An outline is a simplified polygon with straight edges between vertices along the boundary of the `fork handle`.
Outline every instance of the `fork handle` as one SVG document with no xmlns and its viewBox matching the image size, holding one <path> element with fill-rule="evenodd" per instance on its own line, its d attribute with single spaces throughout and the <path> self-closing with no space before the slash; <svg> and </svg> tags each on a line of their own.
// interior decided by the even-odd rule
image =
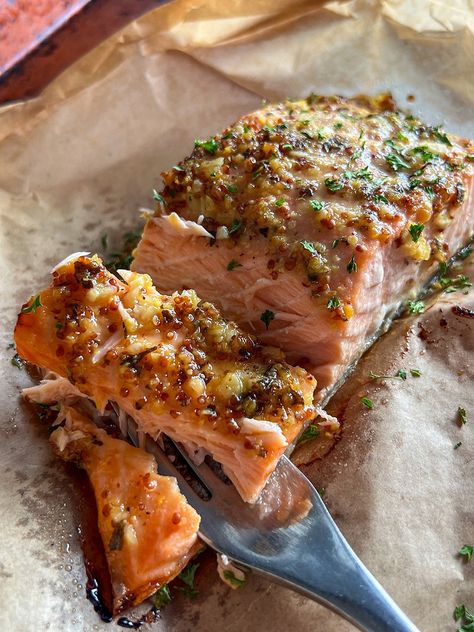
<svg viewBox="0 0 474 632">
<path fill-rule="evenodd" d="M 308 552 L 304 556 L 287 554 L 285 568 L 280 568 L 277 576 L 272 572 L 271 565 L 267 568 L 262 568 L 265 564 L 255 569 L 275 581 L 301 593 L 335 611 L 364 632 L 419 632 L 418 628 L 413 624 L 356 556 L 332 519 L 323 502 L 319 500 L 322 506 L 320 510 L 327 514 L 324 520 L 319 521 L 313 528 L 310 542 L 314 543 L 313 549 L 308 548 Z"/>
</svg>

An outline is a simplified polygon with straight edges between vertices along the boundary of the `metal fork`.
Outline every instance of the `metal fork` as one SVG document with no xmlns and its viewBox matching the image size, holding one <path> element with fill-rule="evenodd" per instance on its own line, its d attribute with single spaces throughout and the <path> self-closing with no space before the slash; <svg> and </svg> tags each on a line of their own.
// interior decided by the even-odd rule
<svg viewBox="0 0 474 632">
<path fill-rule="evenodd" d="M 146 439 L 145 448 L 156 457 L 160 473 L 177 477 L 182 492 L 201 517 L 200 537 L 212 548 L 235 562 L 305 595 L 338 613 L 360 629 L 369 632 L 418 632 L 416 628 L 356 556 L 331 517 L 319 494 L 307 478 L 286 457 L 282 457 L 255 505 L 244 503 L 233 486 L 207 462 L 197 466 L 177 444 L 170 442 L 174 453 L 171 457 L 154 441 Z M 184 467 L 190 469 L 197 481 L 183 475 L 183 468 L 178 463 L 182 458 L 185 462 Z M 135 427 L 130 424 L 129 435 L 133 443 L 138 444 Z"/>
</svg>

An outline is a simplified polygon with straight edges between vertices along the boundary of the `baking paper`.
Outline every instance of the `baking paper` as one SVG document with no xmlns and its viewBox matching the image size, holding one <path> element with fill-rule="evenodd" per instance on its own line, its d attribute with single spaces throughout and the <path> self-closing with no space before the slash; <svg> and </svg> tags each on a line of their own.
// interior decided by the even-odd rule
<svg viewBox="0 0 474 632">
<path fill-rule="evenodd" d="M 15 632 L 112 630 L 101 622 L 84 596 L 85 574 L 78 539 L 75 482 L 64 465 L 53 458 L 45 429 L 20 400 L 20 388 L 32 382 L 26 373 L 10 363 L 12 331 L 19 306 L 47 280 L 51 266 L 73 251 L 97 251 L 107 259 L 125 231 L 141 227 L 139 208 L 152 206 L 152 188 L 161 186 L 159 174 L 191 151 L 194 137 L 207 137 L 258 106 L 262 100 L 304 96 L 311 92 L 349 95 L 391 90 L 399 102 L 432 123 L 444 123 L 449 131 L 474 137 L 474 10 L 470 0 L 439 2 L 421 0 L 302 2 L 257 0 L 174 2 L 149 14 L 103 44 L 64 73 L 35 100 L 6 106 L 0 112 L 0 298 L 2 351 L 0 521 L 0 628 Z M 452 612 L 458 602 L 474 607 L 474 562 L 465 565 L 456 553 L 463 544 L 474 544 L 473 487 L 474 461 L 473 320 L 456 316 L 451 308 L 459 302 L 473 306 L 469 296 L 452 294 L 416 320 L 402 321 L 373 349 L 328 408 L 344 422 L 342 439 L 327 457 L 306 469 L 356 552 L 422 631 L 432 632 L 455 630 Z M 209 563 L 196 578 L 200 594 L 195 602 L 178 595 L 152 629 L 162 632 L 212 631 L 337 632 L 353 629 L 349 624 L 310 600 L 253 576 L 246 588 L 234 591 L 222 584 Z M 400 368 L 420 368 L 422 377 L 383 381 L 370 381 L 367 372 L 394 373 Z M 461 428 L 456 421 L 458 406 L 466 408 L 468 423 Z M 374 410 L 364 409 L 359 400 L 366 395 L 374 401 Z"/>
</svg>

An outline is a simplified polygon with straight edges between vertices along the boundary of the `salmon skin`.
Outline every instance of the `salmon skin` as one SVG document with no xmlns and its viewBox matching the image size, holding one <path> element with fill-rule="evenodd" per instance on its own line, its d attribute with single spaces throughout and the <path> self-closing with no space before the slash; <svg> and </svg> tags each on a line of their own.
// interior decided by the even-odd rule
<svg viewBox="0 0 474 632">
<path fill-rule="evenodd" d="M 313 402 L 315 379 L 303 369 L 288 365 L 278 349 L 261 347 L 252 336 L 245 334 L 233 323 L 224 319 L 213 305 L 201 301 L 192 290 L 167 296 L 156 291 L 149 276 L 125 270 L 119 271 L 124 281 L 110 273 L 97 256 L 91 257 L 80 255 L 68 258 L 53 271 L 53 282 L 22 308 L 15 330 L 15 341 L 18 353 L 26 360 L 66 378 L 81 392 L 89 397 L 101 412 L 110 401 L 135 421 L 139 429 L 155 439 L 163 432 L 182 444 L 198 459 L 208 452 L 219 462 L 246 502 L 255 501 L 281 455 L 316 414 Z"/>
<path fill-rule="evenodd" d="M 132 446 L 124 440 L 111 437 L 74 408 L 63 405 L 60 415 L 64 420 L 63 425 L 57 427 L 50 436 L 50 441 L 56 454 L 63 460 L 72 461 L 86 471 L 93 489 L 98 511 L 98 525 L 103 544 L 111 579 L 113 599 L 113 613 L 117 614 L 130 607 L 140 603 L 178 575 L 200 547 L 197 537 L 200 521 L 199 517 L 180 492 L 175 478 L 157 474 L 155 457 L 143 450 Z"/>
<path fill-rule="evenodd" d="M 346 98 L 311 96 L 307 99 L 271 105 L 248 115 L 210 140 L 198 141 L 191 156 L 163 174 L 164 184 L 156 211 L 147 223 L 131 269 L 149 273 L 162 291 L 191 286 L 205 299 L 212 301 L 243 327 L 255 332 L 263 342 L 280 346 L 290 362 L 304 366 L 317 377 L 320 399 L 329 393 L 406 300 L 413 299 L 439 266 L 468 241 L 474 232 L 473 175 L 474 143 L 446 133 L 442 128 L 427 125 L 398 109 L 390 96 Z"/>
</svg>

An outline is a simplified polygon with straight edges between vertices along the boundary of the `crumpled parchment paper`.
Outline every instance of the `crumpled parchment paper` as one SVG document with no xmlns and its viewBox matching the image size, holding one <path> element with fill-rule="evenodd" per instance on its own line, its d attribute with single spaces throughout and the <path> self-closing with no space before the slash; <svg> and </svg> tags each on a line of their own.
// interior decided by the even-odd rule
<svg viewBox="0 0 474 632">
<path fill-rule="evenodd" d="M 0 112 L 0 297 L 2 354 L 0 520 L 0 628 L 17 632 L 44 630 L 111 630 L 99 620 L 84 596 L 85 575 L 78 541 L 75 483 L 64 466 L 54 459 L 46 439 L 48 433 L 19 399 L 19 388 L 30 383 L 30 377 L 10 364 L 12 331 L 19 305 L 47 280 L 51 266 L 68 254 L 82 249 L 105 253 L 101 237 L 107 233 L 109 255 L 125 231 L 141 226 L 137 208 L 151 206 L 152 189 L 159 184 L 159 173 L 190 152 L 194 137 L 206 137 L 267 100 L 318 92 L 350 94 L 391 90 L 402 106 L 408 105 L 432 124 L 443 122 L 450 131 L 474 137 L 474 10 L 471 0 L 334 0 L 329 2 L 269 0 L 177 0 L 138 21 L 75 64 L 33 101 L 5 106 Z M 460 302 L 474 307 L 471 297 L 454 293 L 431 308 L 417 320 L 401 321 L 374 347 L 328 408 L 343 420 L 344 436 L 327 458 L 306 469 L 318 487 L 324 489 L 328 506 L 358 555 L 424 632 L 456 630 L 451 611 L 458 602 L 474 606 L 474 561 L 467 565 L 455 554 L 463 544 L 474 544 L 474 429 L 473 320 L 456 316 L 450 308 Z M 234 591 L 218 582 L 216 572 L 208 566 L 198 578 L 199 598 L 192 603 L 178 596 L 152 629 L 177 632 L 192 630 L 329 632 L 353 629 L 349 624 L 307 599 L 253 576 L 245 589 Z M 423 376 L 402 381 L 372 382 L 367 372 L 393 373 L 402 368 L 420 368 Z M 466 409 L 469 421 L 461 429 L 455 421 L 458 405 Z M 360 398 L 368 395 L 375 403 L 373 411 L 361 407 Z"/>
</svg>

